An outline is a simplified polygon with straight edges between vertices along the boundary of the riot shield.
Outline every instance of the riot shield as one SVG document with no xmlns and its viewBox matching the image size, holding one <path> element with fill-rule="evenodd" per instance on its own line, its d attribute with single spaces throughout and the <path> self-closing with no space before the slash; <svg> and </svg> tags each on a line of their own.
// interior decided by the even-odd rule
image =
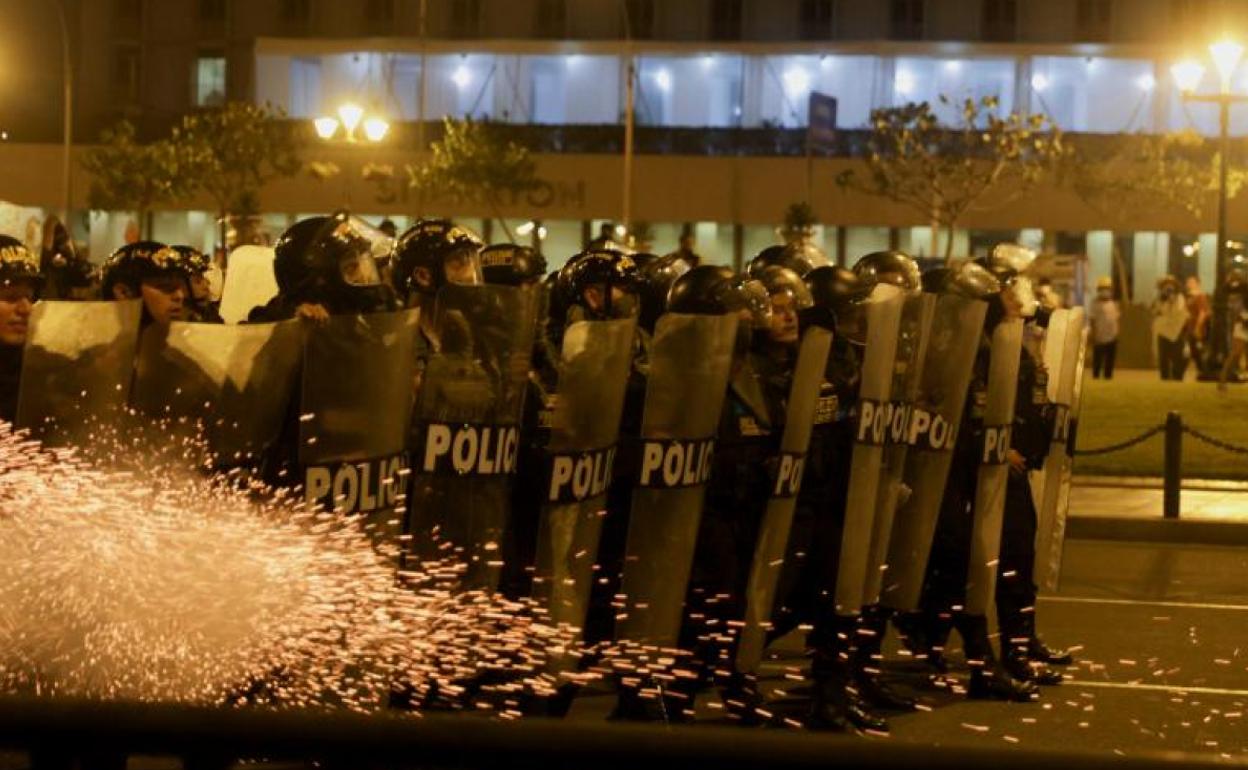
<svg viewBox="0 0 1248 770">
<path fill-rule="evenodd" d="M 335 316 L 309 330 L 304 337 L 298 451 L 306 501 L 336 512 L 367 515 L 366 525 L 378 542 L 392 542 L 398 535 L 408 478 L 407 427 L 411 411 L 415 333 L 419 312 L 409 310 L 389 313 Z"/>
<path fill-rule="evenodd" d="M 929 292 L 906 298 L 903 308 L 892 376 L 890 401 L 891 417 L 885 441 L 875 522 L 873 527 L 869 562 L 866 577 L 864 604 L 876 603 L 880 600 L 890 541 L 897 536 L 895 514 L 902 497 L 903 478 L 910 440 L 910 424 L 920 385 L 937 297 Z"/>
<path fill-rule="evenodd" d="M 235 326 L 173 321 L 166 330 L 152 324 L 143 334 L 140 343 L 131 402 L 140 411 L 154 418 L 168 418 L 170 423 L 199 422 L 209 449 L 220 464 L 237 465 L 256 458 L 277 439 L 293 388 L 301 353 L 302 334 L 299 322 L 287 321 L 279 323 Z"/>
<path fill-rule="evenodd" d="M 279 290 L 274 273 L 274 248 L 247 245 L 237 247 L 230 253 L 223 286 L 219 311 L 223 320 L 230 325 L 245 321 L 253 308 L 264 305 L 277 295 Z"/>
<path fill-rule="evenodd" d="M 413 556 L 426 562 L 457 558 L 461 586 L 491 590 L 496 587 L 502 570 L 500 543 L 509 518 L 511 486 L 519 455 L 519 430 L 535 332 L 536 293 L 532 289 L 494 285 L 473 286 L 447 285 L 438 294 L 434 323 L 439 349 L 425 364 L 413 426 L 413 480 L 409 503 L 408 529 Z"/>
<path fill-rule="evenodd" d="M 1007 483 L 1010 470 L 1007 455 L 1010 448 L 1024 323 L 1020 318 L 1000 322 L 992 335 L 980 460 L 974 504 L 973 521 L 965 610 L 968 615 L 985 615 L 994 600 Z"/>
<path fill-rule="evenodd" d="M 34 305 L 29 322 L 29 331 L 25 345 L 16 419 L 16 426 L 30 429 L 34 437 L 51 444 L 79 444 L 102 422 L 109 422 L 126 403 L 132 381 L 142 306 L 139 300 L 106 302 L 42 301 Z"/>
<path fill-rule="evenodd" d="M 760 665 L 791 528 L 815 417 L 815 413 L 833 334 L 822 327 L 812 327 L 803 335 L 789 390 L 784 429 L 781 439 L 779 460 L 770 497 L 760 526 L 745 595 L 745 624 L 740 633 L 737 655 L 737 671 L 754 674 Z"/>
<path fill-rule="evenodd" d="M 1066 325 L 1060 370 L 1050 369 L 1050 385 L 1057 381 L 1051 397 L 1057 405 L 1050 451 L 1045 461 L 1041 502 L 1038 512 L 1038 525 L 1035 570 L 1035 578 L 1038 589 L 1048 591 L 1056 590 L 1061 567 L 1073 469 L 1074 434 L 1079 412 L 1084 359 L 1086 351 L 1088 331 L 1085 326 L 1081 307 L 1071 310 Z M 1049 358 L 1046 348 L 1046 365 Z"/>
<path fill-rule="evenodd" d="M 616 623 L 616 639 L 668 647 L 676 643 L 692 563 L 717 430 L 731 366 L 738 319 L 735 315 L 711 316 L 668 313 L 659 319 L 652 343 L 641 434 L 642 450 L 639 475 L 633 494 L 621 587 L 626 606 Z"/>
<path fill-rule="evenodd" d="M 911 490 L 908 498 L 898 506 L 889 547 L 881 599 L 885 605 L 896 610 L 908 611 L 917 610 L 941 504 L 950 468 L 988 303 L 951 294 L 938 296 L 918 390 L 909 426 L 903 483 Z"/>
<path fill-rule="evenodd" d="M 881 283 L 873 290 L 866 312 L 866 344 L 862 362 L 853 447 L 835 595 L 836 612 L 844 614 L 856 614 L 864 604 L 871 542 L 876 516 L 885 443 L 891 423 L 890 398 L 904 296 L 898 287 Z"/>
<path fill-rule="evenodd" d="M 564 333 L 547 453 L 545 495 L 541 511 L 533 594 L 547 609 L 552 622 L 582 629 L 585 623 L 594 564 L 596 560 L 616 448 L 625 391 L 632 360 L 632 348 L 636 325 L 634 318 L 609 321 L 581 321 L 571 324 Z"/>
</svg>

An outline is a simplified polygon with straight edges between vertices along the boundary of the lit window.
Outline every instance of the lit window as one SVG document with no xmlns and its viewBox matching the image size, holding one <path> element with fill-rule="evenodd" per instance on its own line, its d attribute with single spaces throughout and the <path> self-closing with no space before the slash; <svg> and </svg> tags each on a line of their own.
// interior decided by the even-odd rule
<svg viewBox="0 0 1248 770">
<path fill-rule="evenodd" d="M 225 99 L 226 79 L 226 59 L 219 55 L 207 55 L 197 57 L 195 75 L 195 107 L 207 107 L 218 106 L 224 103 Z"/>
</svg>

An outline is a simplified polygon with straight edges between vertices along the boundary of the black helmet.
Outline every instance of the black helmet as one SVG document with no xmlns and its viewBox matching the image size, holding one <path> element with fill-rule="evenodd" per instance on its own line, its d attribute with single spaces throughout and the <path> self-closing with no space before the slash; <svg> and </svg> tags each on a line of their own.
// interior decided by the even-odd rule
<svg viewBox="0 0 1248 770">
<path fill-rule="evenodd" d="M 33 285 L 36 293 L 42 288 L 45 279 L 41 271 L 39 258 L 32 254 L 20 240 L 7 235 L 0 235 L 0 284 L 9 285 L 17 281 L 26 281 Z"/>
<path fill-rule="evenodd" d="M 800 320 L 803 327 L 815 325 L 834 330 L 838 329 L 842 320 L 848 321 L 850 316 L 860 315 L 862 305 L 870 295 L 876 284 L 874 275 L 861 275 L 841 266 L 823 266 L 813 270 L 804 277 L 804 281 L 809 290 L 814 304 L 801 313 Z"/>
<path fill-rule="evenodd" d="M 481 273 L 485 283 L 498 285 L 519 286 L 532 284 L 541 281 L 546 271 L 546 260 L 531 248 L 512 244 L 493 244 L 481 250 L 480 255 Z"/>
<path fill-rule="evenodd" d="M 985 268 L 1002 283 L 1003 287 L 1011 285 L 1036 259 L 1036 255 L 1033 250 L 1015 243 L 1003 243 L 995 245 L 988 256 L 979 258 L 974 262 Z"/>
<path fill-rule="evenodd" d="M 118 284 L 125 285 L 136 297 L 144 280 L 174 274 L 185 279 L 189 277 L 190 267 L 179 252 L 161 243 L 153 241 L 138 241 L 120 247 L 109 256 L 101 267 L 102 281 L 102 297 L 108 301 L 114 299 L 114 287 Z"/>
<path fill-rule="evenodd" d="M 178 253 L 183 260 L 187 268 L 188 273 L 195 275 L 202 275 L 210 269 L 211 265 L 211 259 L 200 250 L 188 245 L 170 245 L 169 247 Z"/>
<path fill-rule="evenodd" d="M 750 261 L 747 267 L 747 272 L 753 277 L 758 278 L 763 270 L 768 267 L 775 266 L 786 268 L 802 277 L 814 267 L 800 252 L 785 245 L 773 245 L 762 250 Z"/>
<path fill-rule="evenodd" d="M 859 275 L 873 278 L 875 283 L 888 283 L 899 287 L 908 295 L 922 292 L 922 279 L 919 267 L 915 260 L 903 252 L 890 250 L 870 253 L 857 261 L 852 270 Z"/>
<path fill-rule="evenodd" d="M 770 326 L 771 308 L 770 299 L 766 289 L 761 282 L 747 276 L 739 276 L 726 266 L 700 265 L 683 274 L 672 285 L 667 298 L 667 311 L 675 313 L 718 315 L 726 313 L 749 312 L 751 325 L 754 329 L 766 329 Z"/>
<path fill-rule="evenodd" d="M 311 302 L 322 304 L 332 313 L 373 312 L 394 307 L 393 293 L 382 282 L 377 264 L 378 258 L 389 252 L 394 241 L 363 221 L 342 210 L 330 216 L 318 216 L 299 221 L 286 230 L 275 245 L 274 272 L 280 292 L 294 303 Z"/>
<path fill-rule="evenodd" d="M 947 293 L 958 295 L 973 299 L 988 300 L 1001 292 L 1001 283 L 982 265 L 971 262 L 967 262 L 952 268 L 946 267 L 933 268 L 924 272 L 922 278 L 924 291 L 940 294 Z"/>
<path fill-rule="evenodd" d="M 984 268 L 996 278 L 1000 284 L 1002 292 L 1011 290 L 1021 306 L 1023 317 L 1033 316 L 1039 304 L 1035 296 L 1030 280 L 1022 274 L 1032 265 L 1036 258 L 1036 252 L 1016 243 L 1002 243 L 995 246 L 987 257 L 978 258 L 975 263 Z M 992 329 L 1003 315 L 1003 308 L 997 307 L 998 300 L 993 300 L 990 305 L 986 327 Z"/>
<path fill-rule="evenodd" d="M 401 235 L 394 249 L 394 263 L 391 277 L 395 290 L 404 295 L 410 292 L 420 292 L 434 294 L 447 282 L 446 263 L 457 260 L 468 260 L 474 265 L 480 279 L 479 254 L 484 244 L 473 232 L 446 219 L 423 219 L 416 222 Z M 425 268 L 431 277 L 431 285 L 423 288 L 415 279 L 416 268 Z"/>
<path fill-rule="evenodd" d="M 636 264 L 630 255 L 619 250 L 608 248 L 593 248 L 575 255 L 559 272 L 552 296 L 552 311 L 556 305 L 554 298 L 558 298 L 562 316 L 551 318 L 560 324 L 566 320 L 567 312 L 577 306 L 590 318 L 610 318 L 627 317 L 637 312 L 637 296 L 641 288 L 641 280 Z M 585 293 L 592 287 L 599 287 L 602 291 L 602 305 L 596 308 L 587 303 Z M 611 291 L 618 288 L 629 297 L 623 304 L 616 305 Z"/>
<path fill-rule="evenodd" d="M 789 268 L 774 265 L 761 268 L 754 277 L 762 283 L 769 296 L 774 296 L 778 294 L 787 294 L 792 297 L 794 309 L 799 311 L 804 310 L 812 306 L 814 302 L 809 288 L 798 274 Z"/>
<path fill-rule="evenodd" d="M 639 324 L 645 329 L 653 331 L 658 318 L 665 312 L 668 294 L 673 284 L 690 269 L 687 262 L 680 258 L 668 255 L 643 261 L 639 273 L 641 282 L 640 291 L 641 306 Z"/>
</svg>

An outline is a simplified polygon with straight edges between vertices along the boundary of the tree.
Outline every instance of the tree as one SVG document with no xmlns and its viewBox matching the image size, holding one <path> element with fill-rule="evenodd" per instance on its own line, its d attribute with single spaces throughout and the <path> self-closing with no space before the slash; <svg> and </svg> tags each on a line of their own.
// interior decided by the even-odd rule
<svg viewBox="0 0 1248 770">
<path fill-rule="evenodd" d="M 1014 111 L 999 118 L 997 97 L 964 100 L 958 125 L 942 126 L 929 103 L 923 102 L 872 111 L 866 176 L 848 170 L 837 177 L 838 186 L 894 200 L 919 211 L 933 226 L 933 243 L 937 227 L 948 231 L 945 257 L 951 257 L 954 229 L 967 211 L 1000 207 L 1024 194 L 1066 154 L 1060 129 L 1043 114 L 1022 115 Z M 951 104 L 946 96 L 939 97 L 942 104 Z"/>
<path fill-rule="evenodd" d="M 172 141 L 185 156 L 194 188 L 205 192 L 216 204 L 220 220 L 222 244 L 225 240 L 226 222 L 230 215 L 249 214 L 255 207 L 261 188 L 272 179 L 296 175 L 301 169 L 302 135 L 286 122 L 284 111 L 269 106 L 230 101 L 220 108 L 187 114 L 173 132 Z"/>
<path fill-rule="evenodd" d="M 1194 130 L 1160 134 L 1140 134 L 1117 138 L 1106 148 L 1091 145 L 1077 148 L 1068 154 L 1062 168 L 1063 179 L 1086 203 L 1111 222 L 1123 218 L 1124 214 L 1162 216 L 1178 211 L 1185 212 L 1195 220 L 1202 220 L 1217 191 L 1220 156 L 1211 142 Z M 1228 171 L 1228 199 L 1236 196 L 1247 176 L 1243 169 L 1232 166 Z M 1115 249 L 1113 254 L 1121 285 L 1129 301 L 1127 273 L 1120 253 Z"/>
<path fill-rule="evenodd" d="M 137 217 L 141 235 L 149 236 L 149 214 L 156 206 L 188 195 L 192 188 L 192 180 L 186 169 L 186 159 L 174 144 L 167 139 L 145 144 L 137 141 L 134 126 L 127 121 L 121 121 L 116 126 L 103 132 L 101 145 L 88 151 L 82 159 L 83 168 L 92 176 L 89 192 L 89 203 L 92 208 L 134 211 Z"/>
<path fill-rule="evenodd" d="M 480 202 L 490 207 L 511 242 L 516 240 L 501 215 L 501 204 L 504 199 L 513 201 L 520 195 L 532 189 L 537 184 L 536 167 L 528 149 L 504 137 L 497 126 L 468 119 L 461 121 L 445 118 L 442 140 L 431 144 L 429 158 L 419 165 L 407 167 L 410 186 L 421 194 L 431 196 L 448 196 L 466 201 Z"/>
</svg>

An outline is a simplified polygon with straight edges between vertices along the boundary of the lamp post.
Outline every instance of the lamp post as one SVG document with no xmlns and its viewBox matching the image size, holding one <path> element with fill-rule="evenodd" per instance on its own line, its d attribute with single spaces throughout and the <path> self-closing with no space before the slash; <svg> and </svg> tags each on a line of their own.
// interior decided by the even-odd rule
<svg viewBox="0 0 1248 770">
<path fill-rule="evenodd" d="M 355 103 L 347 102 L 337 108 L 337 116 L 322 116 L 312 120 L 318 137 L 328 143 L 341 143 L 349 145 L 355 145 L 363 143 L 376 144 L 382 141 L 388 133 L 389 124 L 384 118 L 374 115 L 366 115 L 365 110 Z M 351 176 L 347 173 L 344 189 L 345 202 L 349 208 L 351 204 L 350 185 Z M 363 129 L 364 140 L 357 137 L 357 129 Z"/>
<path fill-rule="evenodd" d="M 1227 231 L 1229 131 L 1230 108 L 1237 103 L 1248 102 L 1248 95 L 1232 93 L 1231 79 L 1244 53 L 1244 47 L 1236 42 L 1224 39 L 1210 45 L 1208 50 L 1220 77 L 1219 92 L 1208 94 L 1195 92 L 1204 76 L 1205 66 L 1194 60 L 1185 60 L 1174 65 L 1171 71 L 1185 101 L 1217 104 L 1219 111 L 1218 215 L 1215 257 L 1215 274 L 1213 328 L 1213 361 L 1208 363 L 1220 365 L 1227 351 L 1227 298 L 1223 289 L 1228 265 L 1228 236 Z"/>
</svg>

